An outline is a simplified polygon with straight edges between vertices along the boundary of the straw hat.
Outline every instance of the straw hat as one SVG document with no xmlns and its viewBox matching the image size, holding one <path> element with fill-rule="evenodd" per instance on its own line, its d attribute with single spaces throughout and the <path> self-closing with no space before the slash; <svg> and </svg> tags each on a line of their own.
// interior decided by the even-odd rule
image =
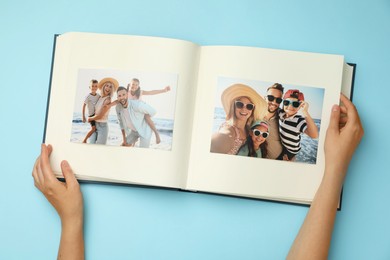
<svg viewBox="0 0 390 260">
<path fill-rule="evenodd" d="M 253 113 L 255 120 L 262 119 L 267 111 L 267 104 L 263 97 L 256 92 L 255 90 L 248 86 L 243 84 L 234 84 L 223 91 L 221 98 L 222 104 L 226 115 L 228 115 L 233 101 L 240 97 L 248 97 L 255 106 Z"/>
<path fill-rule="evenodd" d="M 113 90 L 114 92 L 118 89 L 119 85 L 118 81 L 117 80 L 113 78 L 107 77 L 108 78 L 103 78 L 103 79 L 99 81 L 98 86 L 99 89 L 102 89 L 103 85 L 108 82 L 111 82 L 114 86 L 114 90 Z"/>
</svg>

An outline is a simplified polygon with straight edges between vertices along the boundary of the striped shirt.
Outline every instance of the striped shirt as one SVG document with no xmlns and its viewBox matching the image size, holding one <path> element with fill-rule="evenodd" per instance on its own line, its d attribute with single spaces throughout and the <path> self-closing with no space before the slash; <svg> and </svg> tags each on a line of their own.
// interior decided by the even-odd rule
<svg viewBox="0 0 390 260">
<path fill-rule="evenodd" d="M 296 154 L 300 151 L 301 147 L 300 143 L 301 139 L 301 134 L 306 131 L 307 127 L 306 119 L 300 115 L 295 115 L 289 118 L 285 118 L 286 113 L 282 109 L 279 112 L 279 129 L 281 141 L 283 146 L 292 154 Z"/>
<path fill-rule="evenodd" d="M 93 95 L 90 93 L 86 96 L 84 103 L 85 104 L 87 105 L 88 111 L 89 116 L 91 116 L 95 114 L 95 108 L 96 104 L 98 101 L 100 97 L 100 95 L 96 93 L 97 94 Z"/>
</svg>

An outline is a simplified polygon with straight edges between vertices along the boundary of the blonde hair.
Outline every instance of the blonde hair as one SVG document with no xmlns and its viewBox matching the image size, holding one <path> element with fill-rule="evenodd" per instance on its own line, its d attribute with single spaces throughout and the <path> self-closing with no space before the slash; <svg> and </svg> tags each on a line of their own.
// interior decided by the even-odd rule
<svg viewBox="0 0 390 260">
<path fill-rule="evenodd" d="M 249 97 L 245 96 L 241 96 L 234 99 L 232 103 L 231 101 L 231 105 L 229 111 L 229 112 L 226 116 L 226 121 L 233 123 L 233 122 L 236 118 L 235 109 L 235 102 L 241 99 L 242 98 L 247 98 L 252 104 L 253 102 Z M 251 109 L 251 114 L 246 123 L 246 129 L 249 130 L 250 128 L 250 127 L 255 120 L 254 116 L 254 108 L 252 111 Z"/>
<path fill-rule="evenodd" d="M 107 84 L 110 84 L 111 86 L 110 98 L 111 97 L 112 97 L 115 91 L 114 88 L 115 87 L 114 83 L 110 82 L 112 81 L 109 81 L 105 82 L 102 86 L 101 91 L 100 89 L 102 97 L 104 93 L 104 89 Z"/>
</svg>

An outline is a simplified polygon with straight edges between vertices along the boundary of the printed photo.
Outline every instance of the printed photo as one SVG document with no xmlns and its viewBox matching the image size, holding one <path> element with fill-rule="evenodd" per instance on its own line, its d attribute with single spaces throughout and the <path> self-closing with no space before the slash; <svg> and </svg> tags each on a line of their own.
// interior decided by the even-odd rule
<svg viewBox="0 0 390 260">
<path fill-rule="evenodd" d="M 315 164 L 317 160 L 318 138 L 321 125 L 321 119 L 324 95 L 324 88 L 297 85 L 280 82 L 270 82 L 223 77 L 219 77 L 217 91 L 215 99 L 215 111 L 210 148 L 210 152 L 215 153 L 243 156 L 302 163 Z"/>
<path fill-rule="evenodd" d="M 94 144 L 129 147 L 151 148 L 165 150 L 171 150 L 173 132 L 177 85 L 177 74 L 98 69 L 79 69 L 78 74 L 71 134 L 71 142 L 76 143 Z"/>
</svg>

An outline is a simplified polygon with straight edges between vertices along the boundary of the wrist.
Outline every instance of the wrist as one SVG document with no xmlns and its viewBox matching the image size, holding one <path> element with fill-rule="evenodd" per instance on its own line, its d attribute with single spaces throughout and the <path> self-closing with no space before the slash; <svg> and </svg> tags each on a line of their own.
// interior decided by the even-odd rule
<svg viewBox="0 0 390 260">
<path fill-rule="evenodd" d="M 66 230 L 71 231 L 77 230 L 83 227 L 83 215 L 82 213 L 71 216 L 61 217 L 61 221 L 62 229 Z"/>
<path fill-rule="evenodd" d="M 324 175 L 323 178 L 323 182 L 329 184 L 329 187 L 333 188 L 340 189 L 340 192 L 346 175 L 346 170 L 341 167 L 333 165 L 329 167 L 325 167 Z"/>
</svg>

